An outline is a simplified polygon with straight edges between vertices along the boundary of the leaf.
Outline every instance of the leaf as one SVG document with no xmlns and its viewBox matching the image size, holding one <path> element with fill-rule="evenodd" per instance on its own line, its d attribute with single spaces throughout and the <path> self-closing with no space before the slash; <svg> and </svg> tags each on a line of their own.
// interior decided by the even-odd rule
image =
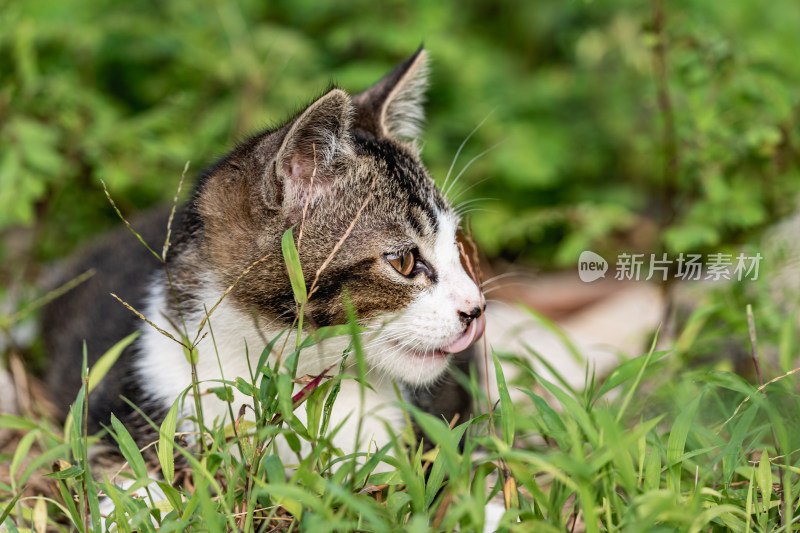
<svg viewBox="0 0 800 533">
<path fill-rule="evenodd" d="M 502 419 L 503 437 L 506 444 L 511 447 L 514 442 L 515 426 L 514 411 L 505 379 L 502 367 L 496 354 L 493 349 L 492 354 L 494 362 L 495 372 L 495 378 L 497 382 L 498 390 L 500 398 L 500 407 Z"/>
<path fill-rule="evenodd" d="M 306 401 L 306 422 L 309 434 L 312 439 L 317 439 L 319 435 L 319 430 L 321 418 L 323 412 L 325 396 L 328 391 L 333 385 L 335 381 L 331 380 L 320 385 L 315 392 L 316 398 L 311 398 Z"/>
<path fill-rule="evenodd" d="M 289 376 L 289 375 L 283 373 L 276 375 L 276 383 L 278 391 L 278 404 L 281 412 L 277 414 L 270 423 L 275 424 L 277 421 L 279 416 L 283 418 L 283 420 L 287 421 L 293 417 L 293 409 L 292 396 L 293 384 Z"/>
<path fill-rule="evenodd" d="M 266 364 L 268 358 L 278 340 L 285 334 L 288 328 L 286 328 L 273 338 L 269 342 L 262 351 L 259 358 L 257 366 L 255 370 L 258 373 L 262 373 Z M 250 376 L 254 379 L 255 379 L 255 376 Z"/>
<path fill-rule="evenodd" d="M 755 491 L 754 478 L 756 469 L 751 467 L 749 479 L 747 487 L 747 493 L 745 507 L 745 531 L 750 531 L 750 524 L 751 518 L 753 511 L 753 495 Z"/>
<path fill-rule="evenodd" d="M 111 420 L 114 431 L 112 434 L 119 446 L 121 452 L 133 471 L 136 478 L 140 480 L 148 477 L 146 466 L 143 458 L 135 442 L 128 431 L 122 423 L 112 413 Z"/>
<path fill-rule="evenodd" d="M 446 473 L 444 454 L 438 454 L 432 465 L 431 469 L 426 481 L 425 490 L 425 508 L 430 507 L 434 499 L 442 488 L 442 484 Z"/>
<path fill-rule="evenodd" d="M 235 388 L 245 395 L 248 396 L 254 396 L 254 390 L 253 386 L 242 378 L 237 376 L 234 383 Z"/>
<path fill-rule="evenodd" d="M 274 501 L 282 506 L 295 517 L 301 517 L 304 506 L 310 507 L 318 512 L 323 511 L 322 507 L 323 501 L 312 493 L 307 491 L 300 487 L 284 483 L 280 484 L 265 483 L 256 479 L 254 481 L 258 484 L 257 492 L 262 492 L 269 495 Z"/>
<path fill-rule="evenodd" d="M 172 508 L 179 514 L 183 508 L 183 501 L 180 494 L 178 490 L 177 490 L 169 484 L 161 481 L 156 482 L 157 485 L 165 495 Z"/>
<path fill-rule="evenodd" d="M 268 455 L 262 462 L 262 466 L 267 476 L 266 481 L 271 484 L 286 483 L 286 471 L 282 463 L 281 458 L 277 455 Z"/>
<path fill-rule="evenodd" d="M 283 434 L 291 450 L 295 453 L 299 453 L 301 449 L 301 443 L 296 432 L 287 432 Z"/>
<path fill-rule="evenodd" d="M 593 445 L 597 445 L 598 441 L 598 433 L 589 414 L 575 399 L 567 394 L 560 388 L 537 375 L 538 382 L 559 401 L 564 409 L 566 414 L 573 417 L 589 440 Z"/>
<path fill-rule="evenodd" d="M 766 449 L 763 448 L 756 473 L 756 482 L 761 494 L 762 507 L 766 512 L 770 507 L 770 502 L 773 488 L 772 483 L 772 476 L 771 465 L 768 454 Z"/>
<path fill-rule="evenodd" d="M 740 457 L 748 451 L 742 449 L 742 445 L 749 432 L 756 415 L 759 410 L 758 406 L 752 405 L 741 414 L 732 431 L 727 444 L 720 453 L 723 460 L 723 479 L 726 484 L 730 483 L 734 474 Z"/>
<path fill-rule="evenodd" d="M 100 521 L 99 500 L 97 486 L 91 475 L 86 475 L 83 479 L 85 490 L 86 499 L 88 502 L 89 514 L 91 521 L 93 531 L 100 531 Z"/>
<path fill-rule="evenodd" d="M 596 394 L 596 398 L 600 398 L 609 391 L 620 385 L 632 377 L 636 375 L 649 364 L 654 363 L 669 353 L 669 351 L 648 352 L 648 353 L 625 362 L 612 371 Z"/>
<path fill-rule="evenodd" d="M 117 360 L 127 346 L 128 347 L 139 335 L 141 331 L 136 331 L 115 344 L 100 357 L 90 370 L 88 388 L 90 393 L 102 379 Z"/>
<path fill-rule="evenodd" d="M 284 259 L 294 295 L 297 302 L 302 305 L 307 301 L 307 291 L 297 249 L 295 243 L 293 236 L 293 225 L 283 235 L 281 245 Z"/>
<path fill-rule="evenodd" d="M 5 508 L 0 516 L 0 527 L 3 527 L 6 519 L 14 509 L 18 501 L 23 494 L 23 491 L 20 491 L 7 503 Z"/>
<path fill-rule="evenodd" d="M 646 462 L 643 487 L 645 491 L 653 491 L 657 490 L 660 484 L 661 470 L 661 455 L 659 450 L 652 447 L 646 458 Z"/>
<path fill-rule="evenodd" d="M 73 457 L 77 458 L 84 458 L 84 440 L 82 435 L 83 407 L 86 390 L 86 386 L 82 386 L 79 391 L 74 402 L 70 408 L 70 413 L 65 425 L 65 436 L 69 436 L 68 440 L 71 444 Z M 84 355 L 84 371 L 85 369 L 85 353 Z"/>
<path fill-rule="evenodd" d="M 56 479 L 70 479 L 77 478 L 83 474 L 84 470 L 80 466 L 74 465 L 65 469 L 52 473 L 44 474 L 45 477 Z"/>
<path fill-rule="evenodd" d="M 704 396 L 704 391 L 694 399 L 679 415 L 676 419 L 670 432 L 667 445 L 667 464 L 670 470 L 671 474 L 667 479 L 667 488 L 679 492 L 680 486 L 681 457 L 683 457 L 686 440 L 697 409 Z"/>
<path fill-rule="evenodd" d="M 178 398 L 172 405 L 160 427 L 157 454 L 164 479 L 171 485 L 174 480 L 174 440 L 176 429 L 178 410 L 178 405 L 182 398 Z"/>
<path fill-rule="evenodd" d="M 33 431 L 24 435 L 17 445 L 17 448 L 13 456 L 9 472 L 11 478 L 14 478 L 19 467 L 22 461 L 27 455 L 37 435 L 37 432 Z"/>
<path fill-rule="evenodd" d="M 182 339 L 183 349 L 184 355 L 186 359 L 191 365 L 195 365 L 198 363 L 199 353 L 197 347 L 193 345 L 190 345 L 188 340 L 185 335 L 181 335 Z"/>
<path fill-rule="evenodd" d="M 214 387 L 207 389 L 212 393 L 216 395 L 220 400 L 224 402 L 231 403 L 234 401 L 233 391 L 227 386 L 223 386 L 221 387 Z"/>
<path fill-rule="evenodd" d="M 421 411 L 412 404 L 407 407 L 427 437 L 440 447 L 440 452 L 437 457 L 445 456 L 447 471 L 450 476 L 455 476 L 462 471 L 461 467 L 468 466 L 463 460 L 459 445 L 470 423 L 466 422 L 452 428 L 442 419 Z"/>
<path fill-rule="evenodd" d="M 225 530 L 221 522 L 223 518 L 219 512 L 217 505 L 212 499 L 211 491 L 208 488 L 207 484 L 203 483 L 198 486 L 196 491 L 199 495 L 199 502 L 203 528 L 211 533 L 223 533 Z"/>
<path fill-rule="evenodd" d="M 39 428 L 38 424 L 36 422 L 14 415 L 7 413 L 2 413 L 0 416 L 0 428 L 15 430 L 35 430 Z"/>
<path fill-rule="evenodd" d="M 319 430 L 319 434 L 326 435 L 331 417 L 333 407 L 336 400 L 341 389 L 341 379 L 335 379 L 334 384 L 324 403 L 321 426 Z M 339 375 L 341 375 L 344 371 L 346 362 L 346 358 L 343 358 L 340 364 Z"/>
<path fill-rule="evenodd" d="M 551 408 L 543 398 L 528 390 L 520 390 L 532 400 L 541 419 L 544 433 L 554 438 L 562 449 L 568 448 L 565 438 L 567 435 L 567 430 L 560 416 L 555 410 Z"/>
<path fill-rule="evenodd" d="M 401 514 L 405 514 L 408 508 L 408 504 L 412 498 L 405 492 L 394 492 L 386 499 L 386 505 L 391 514 L 396 517 Z"/>
<path fill-rule="evenodd" d="M 519 509 L 519 498 L 516 481 L 514 477 L 510 475 L 506 479 L 503 485 L 504 504 L 506 509 Z"/>
<path fill-rule="evenodd" d="M 32 514 L 32 520 L 33 530 L 37 533 L 45 533 L 47 528 L 47 518 L 48 516 L 46 502 L 44 498 L 37 498 Z"/>
</svg>

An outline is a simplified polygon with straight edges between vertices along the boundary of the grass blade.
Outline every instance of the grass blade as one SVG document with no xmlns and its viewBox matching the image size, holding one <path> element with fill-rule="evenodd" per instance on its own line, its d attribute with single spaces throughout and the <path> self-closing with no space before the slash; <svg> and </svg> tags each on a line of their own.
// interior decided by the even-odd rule
<svg viewBox="0 0 800 533">
<path fill-rule="evenodd" d="M 497 383 L 500 400 L 500 407 L 502 419 L 503 439 L 508 446 L 513 446 L 514 441 L 515 427 L 514 411 L 502 367 L 496 353 L 492 349 L 492 353 L 495 370 L 495 376 Z"/>
<path fill-rule="evenodd" d="M 141 331 L 136 331 L 115 344 L 99 358 L 97 362 L 90 368 L 88 387 L 90 393 L 102 379 L 117 360 L 127 346 L 128 347 L 139 335 Z"/>
<path fill-rule="evenodd" d="M 135 442 L 128 431 L 122 423 L 112 414 L 111 420 L 114 431 L 112 434 L 119 446 L 121 452 L 133 471 L 136 478 L 140 480 L 148 477 L 145 462 Z"/>
<path fill-rule="evenodd" d="M 172 405 L 160 427 L 157 454 L 164 479 L 171 485 L 174 480 L 174 441 L 176 429 L 178 410 L 178 405 L 182 398 L 178 398 Z"/>
<path fill-rule="evenodd" d="M 704 391 L 694 399 L 677 417 L 670 433 L 667 445 L 667 463 L 670 474 L 667 479 L 667 489 L 680 493 L 681 458 L 684 454 L 686 440 L 697 409 L 704 396 Z"/>
<path fill-rule="evenodd" d="M 293 225 L 282 236 L 281 246 L 285 263 L 295 299 L 302 306 L 307 300 L 307 295 L 306 286 L 298 253 L 293 236 Z"/>
</svg>

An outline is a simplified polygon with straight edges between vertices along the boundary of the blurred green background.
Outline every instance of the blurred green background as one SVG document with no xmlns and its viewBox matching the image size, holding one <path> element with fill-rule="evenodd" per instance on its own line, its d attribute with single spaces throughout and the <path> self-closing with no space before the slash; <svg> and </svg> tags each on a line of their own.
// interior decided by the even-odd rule
<svg viewBox="0 0 800 533">
<path fill-rule="evenodd" d="M 798 186 L 800 4 L 793 0 L 720 2 L 703 0 L 636 2 L 620 0 L 350 2 L 290 1 L 0 0 L 0 253 L 4 283 L 19 264 L 36 265 L 63 255 L 117 221 L 99 186 L 103 178 L 125 214 L 171 199 L 187 159 L 195 175 L 249 134 L 284 120 L 334 82 L 353 92 L 366 88 L 424 42 L 433 60 L 423 155 L 434 177 L 443 180 L 461 143 L 476 129 L 454 166 L 464 193 L 458 200 L 473 199 L 472 225 L 485 254 L 551 269 L 574 265 L 580 251 L 713 252 L 753 239 L 769 223 L 795 210 Z"/>
</svg>

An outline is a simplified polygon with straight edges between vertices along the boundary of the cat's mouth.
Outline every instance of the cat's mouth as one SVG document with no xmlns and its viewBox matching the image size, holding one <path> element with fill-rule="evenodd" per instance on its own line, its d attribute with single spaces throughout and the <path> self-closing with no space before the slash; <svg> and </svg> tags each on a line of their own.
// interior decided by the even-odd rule
<svg viewBox="0 0 800 533">
<path fill-rule="evenodd" d="M 485 316 L 480 316 L 472 321 L 464 332 L 455 340 L 446 346 L 441 348 L 422 351 L 416 351 L 412 352 L 414 356 L 421 357 L 427 357 L 429 356 L 445 358 L 450 354 L 462 352 L 474 344 L 483 335 L 485 328 Z"/>
<path fill-rule="evenodd" d="M 485 328 L 485 315 L 481 315 L 471 321 L 465 332 L 453 342 L 441 350 L 442 352 L 449 353 L 457 353 L 465 350 L 473 344 L 483 335 Z"/>
</svg>

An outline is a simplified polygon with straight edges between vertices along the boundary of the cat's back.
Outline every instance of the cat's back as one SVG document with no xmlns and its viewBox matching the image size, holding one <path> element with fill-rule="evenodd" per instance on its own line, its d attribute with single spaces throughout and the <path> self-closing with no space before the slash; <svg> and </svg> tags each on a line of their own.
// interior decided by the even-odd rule
<svg viewBox="0 0 800 533">
<path fill-rule="evenodd" d="M 145 246 L 123 225 L 79 253 L 61 269 L 53 288 L 57 287 L 90 270 L 95 272 L 90 278 L 49 304 L 43 314 L 43 330 L 45 346 L 49 357 L 46 381 L 54 403 L 64 412 L 76 395 L 81 383 L 81 372 L 84 340 L 86 344 L 89 366 L 93 365 L 97 359 L 117 342 L 136 330 L 140 319 L 113 297 L 112 292 L 136 308 L 140 308 L 147 295 L 149 282 L 162 265 Z M 164 242 L 170 209 L 158 208 L 132 219 L 132 225 L 143 239 L 155 250 L 160 252 Z M 114 365 L 105 383 L 118 383 L 126 378 L 124 359 L 121 365 Z"/>
</svg>

